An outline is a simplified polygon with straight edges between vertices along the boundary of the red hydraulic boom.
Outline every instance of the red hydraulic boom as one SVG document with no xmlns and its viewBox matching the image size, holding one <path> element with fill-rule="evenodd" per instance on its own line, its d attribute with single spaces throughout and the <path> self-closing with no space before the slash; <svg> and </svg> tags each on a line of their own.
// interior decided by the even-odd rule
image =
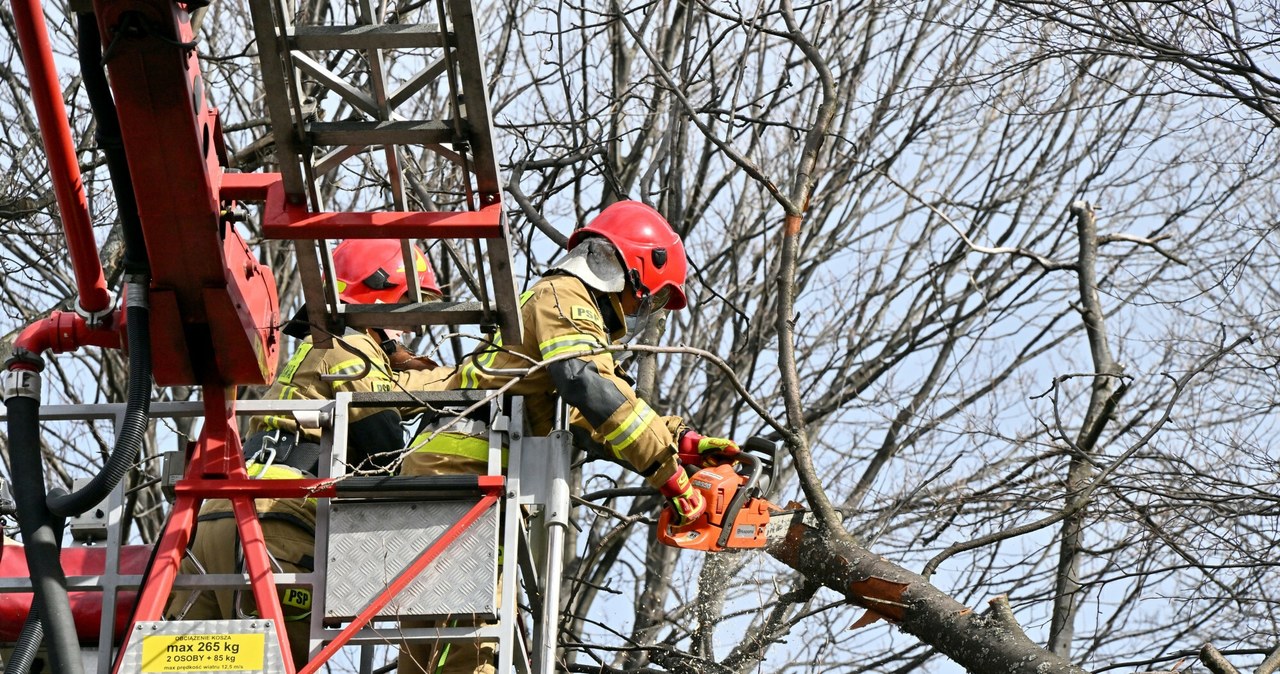
<svg viewBox="0 0 1280 674">
<path fill-rule="evenodd" d="M 331 496 L 335 486 L 323 480 L 249 480 L 245 470 L 236 420 L 236 386 L 272 383 L 279 358 L 280 309 L 274 275 L 255 255 L 229 215 L 240 201 L 261 201 L 264 237 L 296 240 L 303 288 L 317 344 L 343 322 L 360 328 L 380 320 L 401 321 L 404 327 L 447 322 L 499 326 L 513 340 L 522 334 L 490 129 L 487 95 L 470 0 L 441 1 L 439 27 L 383 25 L 381 17 L 362 17 L 357 27 L 293 27 L 278 2 L 255 0 L 245 4 L 253 16 L 279 173 L 241 174 L 230 170 L 218 112 L 208 101 L 190 12 L 209 3 L 202 0 L 92 0 L 92 14 L 80 15 L 81 67 L 92 67 L 110 86 L 93 105 L 101 127 L 118 126 L 118 157 L 127 164 L 124 194 L 113 168 L 124 232 L 138 243 L 118 305 L 106 287 L 40 0 L 10 0 L 80 297 L 76 314 L 56 313 L 21 332 L 0 382 L 10 425 L 14 486 L 24 547 L 9 551 L 7 566 L 29 568 L 55 671 L 79 674 L 75 627 L 69 618 L 58 624 L 59 606 L 69 605 L 64 569 L 57 562 L 61 519 L 84 511 L 87 493 L 45 494 L 37 436 L 42 355 L 89 346 L 130 349 L 130 403 L 112 456 L 92 486 L 106 494 L 132 466 L 146 426 L 151 384 L 201 387 L 204 417 L 198 439 L 187 446 L 185 476 L 177 485 L 175 505 L 138 588 L 133 623 L 161 619 L 203 499 L 231 500 L 259 617 L 275 622 L 285 672 L 314 671 L 352 635 L 345 633 L 309 664 L 291 662 L 282 610 L 254 503 L 255 496 Z M 329 238 L 465 238 L 485 240 L 492 288 L 481 278 L 478 303 L 458 302 L 444 318 L 422 303 L 386 316 L 340 308 L 325 278 Z M 327 124 L 289 117 L 298 108 L 296 69 L 310 51 L 353 49 L 380 64 L 382 49 L 443 48 L 450 73 L 449 123 L 406 121 L 393 109 L 404 97 L 377 84 L 372 94 L 355 96 L 370 120 Z M 382 147 L 395 198 L 386 212 L 329 212 L 312 190 L 318 174 L 370 147 Z M 466 179 L 462 212 L 409 211 L 396 144 L 439 147 L 449 143 Z M 479 485 L 487 509 L 502 493 L 501 478 Z M 96 29 L 100 56 L 86 58 L 84 36 Z M 420 570 L 440 551 L 433 547 L 416 564 Z M 120 670 L 133 624 L 114 667 Z M 328 146 L 333 164 L 312 150 Z M 337 86 L 338 93 L 353 96 L 354 88 Z M 431 68 L 414 85 L 425 88 Z"/>
</svg>

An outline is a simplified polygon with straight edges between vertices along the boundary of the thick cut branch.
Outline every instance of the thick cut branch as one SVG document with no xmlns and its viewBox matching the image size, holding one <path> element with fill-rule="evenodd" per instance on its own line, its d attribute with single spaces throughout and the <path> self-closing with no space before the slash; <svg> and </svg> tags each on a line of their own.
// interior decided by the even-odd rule
<svg viewBox="0 0 1280 674">
<path fill-rule="evenodd" d="M 1213 646 L 1209 644 L 1205 644 L 1201 649 L 1199 655 L 1200 661 L 1214 674 L 1239 674 L 1239 671 Z"/>
<path fill-rule="evenodd" d="M 855 544 L 829 536 L 804 524 L 795 516 L 788 524 L 776 523 L 770 526 L 789 527 L 785 536 L 772 537 L 768 552 L 785 564 L 804 574 L 808 580 L 841 592 L 850 601 L 869 610 L 861 624 L 880 617 L 894 623 L 903 631 L 918 638 L 971 672 L 1000 672 L 1004 674 L 1087 674 L 1085 670 L 1042 648 L 1027 637 L 1014 617 L 1005 597 L 994 598 L 987 613 L 978 614 L 935 588 L 922 577 L 896 565 Z"/>
</svg>

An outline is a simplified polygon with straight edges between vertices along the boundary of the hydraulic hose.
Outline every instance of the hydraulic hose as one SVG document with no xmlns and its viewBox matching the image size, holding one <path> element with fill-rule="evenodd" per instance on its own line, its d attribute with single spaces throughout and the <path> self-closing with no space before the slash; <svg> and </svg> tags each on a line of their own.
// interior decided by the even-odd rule
<svg viewBox="0 0 1280 674">
<path fill-rule="evenodd" d="M 82 674 L 78 640 L 66 585 L 66 578 L 60 563 L 60 537 L 65 521 L 51 513 L 47 505 L 39 433 L 39 399 L 37 390 L 36 395 L 10 395 L 5 400 L 8 418 L 11 475 L 20 528 L 35 598 L 33 605 L 39 613 L 53 671 L 70 674 Z M 7 374 L 19 374 L 11 369 Z"/>
<path fill-rule="evenodd" d="M 3 674 L 29 674 L 43 639 L 43 624 L 40 619 L 38 603 L 33 602 L 27 618 L 11 653 L 9 658 L 5 663 Z"/>
<path fill-rule="evenodd" d="M 124 245 L 123 269 L 126 275 L 149 274 L 150 270 L 145 242 L 117 112 L 103 65 L 100 30 L 94 14 L 78 13 L 77 17 L 78 27 L 78 54 L 82 77 L 96 124 L 96 142 L 104 154 L 117 205 Z"/>
<path fill-rule="evenodd" d="M 124 417 L 113 448 L 102 470 L 83 488 L 73 493 L 49 496 L 48 509 L 61 518 L 78 515 L 94 507 L 108 496 L 135 464 L 149 424 L 149 411 L 152 383 L 151 349 L 149 335 L 149 313 L 146 284 L 131 282 L 126 284 L 126 314 L 129 357 L 129 375 L 127 399 Z"/>
</svg>

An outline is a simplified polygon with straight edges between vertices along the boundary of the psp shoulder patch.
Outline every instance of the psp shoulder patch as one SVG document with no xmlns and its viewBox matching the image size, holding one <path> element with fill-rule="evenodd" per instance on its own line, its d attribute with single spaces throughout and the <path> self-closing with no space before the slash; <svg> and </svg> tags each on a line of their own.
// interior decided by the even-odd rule
<svg viewBox="0 0 1280 674">
<path fill-rule="evenodd" d="M 603 322 L 597 311 L 592 307 L 580 305 L 575 305 L 571 307 L 570 316 L 572 320 L 582 320 L 590 322 L 603 327 Z"/>
</svg>

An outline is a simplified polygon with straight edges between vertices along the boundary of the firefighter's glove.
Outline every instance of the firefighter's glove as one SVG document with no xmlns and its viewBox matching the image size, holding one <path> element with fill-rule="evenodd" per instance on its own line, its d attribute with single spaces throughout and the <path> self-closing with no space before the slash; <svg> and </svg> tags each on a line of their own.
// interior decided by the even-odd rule
<svg viewBox="0 0 1280 674">
<path fill-rule="evenodd" d="M 440 366 L 429 357 L 417 355 L 397 342 L 397 348 L 388 354 L 389 359 L 392 370 L 397 371 L 422 370 L 433 370 Z"/>
<path fill-rule="evenodd" d="M 678 449 L 679 460 L 684 464 L 702 467 L 709 467 L 732 462 L 740 451 L 738 445 L 730 439 L 711 437 L 705 437 L 693 430 L 686 430 L 679 436 Z"/>
<path fill-rule="evenodd" d="M 682 465 L 673 476 L 664 483 L 660 489 L 660 493 L 669 500 L 668 506 L 673 512 L 673 522 L 676 527 L 686 526 L 697 520 L 706 511 L 706 504 L 703 495 L 692 487 L 688 476 Z"/>
</svg>

